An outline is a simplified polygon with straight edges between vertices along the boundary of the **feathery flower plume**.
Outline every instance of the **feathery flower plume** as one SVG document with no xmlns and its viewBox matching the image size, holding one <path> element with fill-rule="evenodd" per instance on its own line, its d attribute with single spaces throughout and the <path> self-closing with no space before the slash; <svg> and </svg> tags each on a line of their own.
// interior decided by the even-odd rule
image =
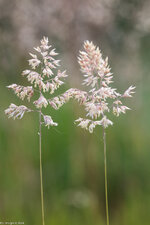
<svg viewBox="0 0 150 225">
<path fill-rule="evenodd" d="M 31 57 L 28 61 L 31 68 L 23 71 L 22 74 L 23 77 L 26 77 L 31 86 L 27 86 L 25 87 L 20 85 L 14 84 L 8 86 L 8 88 L 13 90 L 16 95 L 22 100 L 24 100 L 26 96 L 29 102 L 33 97 L 36 91 L 39 95 L 38 100 L 32 101 L 34 106 L 35 106 L 32 110 L 23 105 L 17 106 L 14 104 L 10 104 L 9 108 L 4 111 L 8 118 L 21 119 L 26 112 L 39 112 L 39 132 L 40 164 L 40 169 L 41 189 L 41 193 L 42 215 L 42 219 L 43 225 L 45 225 L 44 212 L 43 188 L 42 173 L 41 147 L 41 128 L 42 124 L 48 127 L 59 125 L 54 121 L 50 115 L 43 115 L 42 109 L 47 107 L 49 105 L 56 109 L 58 109 L 60 105 L 64 104 L 66 101 L 66 94 L 64 93 L 62 98 L 58 97 L 51 99 L 46 99 L 45 92 L 52 94 L 62 85 L 65 83 L 61 80 L 67 77 L 66 71 L 60 71 L 59 66 L 60 68 L 60 60 L 54 58 L 59 54 L 52 47 L 49 43 L 48 38 L 44 37 L 43 38 L 39 47 L 33 48 L 37 54 L 29 53 Z M 56 100 L 59 99 L 59 101 Z"/>
<path fill-rule="evenodd" d="M 114 123 L 107 118 L 107 114 L 112 111 L 114 115 L 118 116 L 122 113 L 126 113 L 129 108 L 123 105 L 122 100 L 124 98 L 131 97 L 134 92 L 135 87 L 131 86 L 122 94 L 118 93 L 116 88 L 112 88 L 110 85 L 113 81 L 113 75 L 110 68 L 108 64 L 108 57 L 105 59 L 103 59 L 102 54 L 99 48 L 95 46 L 92 42 L 86 41 L 84 43 L 84 51 L 80 51 L 78 59 L 79 64 L 84 77 L 83 84 L 89 87 L 87 92 L 84 92 L 85 100 L 80 102 L 85 107 L 85 111 L 88 113 L 85 115 L 91 117 L 91 124 L 87 123 L 86 126 L 82 126 L 81 122 L 86 120 L 82 119 L 78 125 L 90 132 L 94 131 L 89 128 L 93 122 L 93 129 L 96 125 L 100 125 L 105 128 Z M 78 98 L 83 98 L 83 91 L 78 90 L 78 94 L 79 94 Z M 97 120 L 100 116 L 102 120 Z M 74 122 L 79 123 L 79 119 Z M 98 122 L 95 125 L 95 119 Z M 75 94 L 73 93 L 73 94 L 75 98 Z M 111 99 L 111 104 L 110 102 Z"/>
<path fill-rule="evenodd" d="M 26 77 L 29 82 L 32 86 L 27 86 L 25 87 L 20 85 L 14 84 L 7 86 L 8 88 L 13 90 L 16 95 L 22 100 L 24 100 L 26 96 L 29 102 L 34 95 L 34 91 L 39 92 L 39 98 L 32 103 L 36 106 L 36 108 L 41 110 L 43 107 L 47 107 L 50 100 L 48 100 L 44 97 L 44 93 L 47 92 L 51 94 L 53 94 L 60 86 L 64 84 L 65 83 L 61 80 L 67 77 L 66 71 L 62 71 L 62 72 L 58 69 L 60 61 L 60 60 L 54 58 L 59 54 L 48 44 L 48 38 L 44 37 L 41 41 L 41 45 L 33 49 L 36 51 L 38 55 L 31 53 L 28 54 L 32 57 L 28 60 L 30 67 L 31 65 L 31 70 L 27 69 L 22 72 L 22 76 Z M 5 113 L 9 116 L 7 117 L 21 118 L 19 117 L 15 117 L 15 114 L 11 114 L 10 111 L 5 110 Z M 44 121 L 45 126 L 47 126 L 47 124 L 44 119 L 44 115 L 42 112 L 43 123 Z M 22 111 L 22 107 L 18 108 L 18 110 Z M 21 117 L 22 118 L 23 116 L 26 111 L 25 110 Z M 53 126 L 53 123 L 50 123 L 49 126 Z M 33 109 L 29 111 L 35 111 Z M 55 70 L 56 72 L 53 71 Z"/>
</svg>

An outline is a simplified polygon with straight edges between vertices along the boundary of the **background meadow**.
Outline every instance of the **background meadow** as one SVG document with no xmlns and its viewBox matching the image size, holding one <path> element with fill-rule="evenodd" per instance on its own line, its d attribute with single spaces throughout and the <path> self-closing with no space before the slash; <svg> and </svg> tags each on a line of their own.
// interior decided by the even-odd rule
<svg viewBox="0 0 150 225">
<path fill-rule="evenodd" d="M 119 0 L 78 0 L 74 1 L 64 0 L 57 1 L 49 0 L 26 0 L 20 1 L 0 0 L 0 7 L 0 140 L 0 221 L 22 221 L 26 224 L 41 224 L 40 184 L 39 169 L 38 130 L 38 115 L 30 113 L 25 115 L 23 119 L 14 121 L 4 116 L 4 111 L 11 102 L 18 105 L 23 103 L 6 86 L 12 83 L 27 85 L 26 79 L 21 76 L 21 72 L 28 67 L 28 52 L 32 52 L 32 48 L 38 45 L 40 40 L 44 35 L 49 37 L 50 42 L 60 53 L 62 68 L 67 70 L 68 75 L 67 84 L 60 89 L 59 94 L 71 87 L 82 88 L 82 78 L 77 61 L 78 52 L 82 47 L 83 41 L 87 39 L 92 41 L 102 49 L 103 55 L 109 57 L 109 63 L 114 74 L 114 81 L 119 91 L 124 90 L 131 84 L 136 86 L 136 93 L 132 99 L 127 99 L 127 105 L 133 109 L 118 119 L 112 116 L 114 126 L 107 129 L 108 192 L 109 198 L 110 219 L 111 225 L 149 225 L 150 217 L 150 181 L 149 177 L 150 171 L 149 161 L 150 157 L 150 136 L 149 132 L 150 122 L 150 105 L 149 101 L 150 91 L 150 1 L 131 0 L 127 1 Z M 58 127 L 48 129 L 43 126 L 42 130 L 43 174 L 46 225 L 105 225 L 105 217 L 104 174 L 102 128 L 97 128 L 93 135 L 75 126 L 73 121 L 85 112 L 76 102 L 70 101 L 57 112 L 49 107 L 44 112 L 50 113 L 55 121 L 59 123 Z"/>
</svg>

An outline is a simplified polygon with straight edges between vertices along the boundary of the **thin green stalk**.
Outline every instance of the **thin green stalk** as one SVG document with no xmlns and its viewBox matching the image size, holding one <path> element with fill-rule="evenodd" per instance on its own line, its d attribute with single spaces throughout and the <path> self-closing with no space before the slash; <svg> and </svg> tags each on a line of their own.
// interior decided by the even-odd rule
<svg viewBox="0 0 150 225">
<path fill-rule="evenodd" d="M 40 177 L 41 191 L 41 200 L 42 214 L 42 225 L 45 225 L 44 210 L 44 204 L 43 189 L 43 184 L 42 169 L 42 159 L 41 144 L 41 135 L 42 137 L 41 132 L 41 114 L 42 114 L 40 109 L 39 116 L 39 146 L 40 160 Z"/>
<path fill-rule="evenodd" d="M 104 149 L 104 164 L 105 178 L 105 194 L 106 208 L 106 213 L 107 221 L 107 225 L 109 225 L 109 217 L 108 202 L 108 198 L 107 183 L 107 167 L 106 152 L 106 136 L 105 129 L 103 126 L 103 135 Z"/>
</svg>

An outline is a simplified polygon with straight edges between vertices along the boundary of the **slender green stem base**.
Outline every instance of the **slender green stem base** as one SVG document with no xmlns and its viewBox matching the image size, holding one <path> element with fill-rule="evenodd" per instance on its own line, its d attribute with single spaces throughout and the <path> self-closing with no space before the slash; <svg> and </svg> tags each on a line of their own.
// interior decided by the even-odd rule
<svg viewBox="0 0 150 225">
<path fill-rule="evenodd" d="M 43 189 L 43 184 L 42 169 L 42 159 L 41 144 L 41 110 L 39 113 L 39 147 L 40 161 L 40 177 L 41 191 L 41 200 L 42 214 L 42 225 L 45 225 L 44 210 L 44 204 Z"/>
<path fill-rule="evenodd" d="M 107 167 L 106 152 L 106 137 L 105 128 L 103 128 L 103 135 L 104 149 L 104 164 L 105 178 L 105 193 L 106 207 L 106 213 L 107 221 L 107 225 L 109 225 L 109 219 L 108 204 L 108 198 L 107 183 Z"/>
</svg>

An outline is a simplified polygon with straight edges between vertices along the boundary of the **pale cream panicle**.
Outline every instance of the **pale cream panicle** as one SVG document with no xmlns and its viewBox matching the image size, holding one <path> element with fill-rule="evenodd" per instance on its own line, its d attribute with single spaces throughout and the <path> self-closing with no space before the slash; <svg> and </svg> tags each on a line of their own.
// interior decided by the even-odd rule
<svg viewBox="0 0 150 225">
<path fill-rule="evenodd" d="M 130 109 L 126 106 L 122 105 L 121 99 L 128 97 L 132 97 L 132 95 L 136 92 L 132 91 L 136 88 L 134 86 L 130 86 L 123 94 L 118 93 L 116 89 L 109 86 L 113 81 L 113 75 L 110 67 L 108 63 L 108 57 L 105 59 L 103 59 L 102 54 L 99 48 L 95 46 L 92 42 L 86 41 L 84 43 L 84 51 L 80 51 L 78 59 L 83 75 L 85 78 L 83 81 L 83 85 L 89 86 L 89 90 L 86 93 L 84 101 L 79 102 L 84 105 L 85 109 L 87 112 L 86 116 L 93 118 L 90 120 L 81 118 L 75 121 L 79 123 L 78 125 L 88 130 L 91 134 L 96 125 L 100 125 L 106 128 L 110 125 L 113 125 L 113 122 L 107 118 L 106 114 L 112 111 L 114 115 L 118 116 L 123 113 Z M 79 94 L 78 99 L 82 98 L 82 92 L 78 90 L 78 91 L 71 91 L 76 99 L 76 92 Z M 101 120 L 94 121 L 93 119 L 97 119 L 101 116 Z"/>
<path fill-rule="evenodd" d="M 63 79 L 67 77 L 66 71 L 60 71 L 59 66 L 60 68 L 60 60 L 55 58 L 58 54 L 55 49 L 50 45 L 47 37 L 43 37 L 38 47 L 34 48 L 37 54 L 33 53 L 28 54 L 32 57 L 28 61 L 31 68 L 23 71 L 22 76 L 26 77 L 28 81 L 32 86 L 25 87 L 20 85 L 14 84 L 8 86 L 8 88 L 13 90 L 16 95 L 22 100 L 24 100 L 26 96 L 29 102 L 31 98 L 35 93 L 39 93 L 39 98 L 33 102 L 37 109 L 42 110 L 43 107 L 47 107 L 49 103 L 53 108 L 57 109 L 61 106 L 66 102 L 67 94 L 64 93 L 63 96 L 55 97 L 50 103 L 42 93 L 48 92 L 52 95 L 64 83 Z M 39 110 L 30 110 L 25 106 L 18 106 L 11 104 L 8 109 L 5 110 L 6 115 L 9 117 L 17 118 L 21 119 L 25 112 L 36 111 Z M 57 126 L 57 123 L 53 122 L 51 116 L 46 115 L 42 114 L 43 116 L 45 126 Z"/>
</svg>

